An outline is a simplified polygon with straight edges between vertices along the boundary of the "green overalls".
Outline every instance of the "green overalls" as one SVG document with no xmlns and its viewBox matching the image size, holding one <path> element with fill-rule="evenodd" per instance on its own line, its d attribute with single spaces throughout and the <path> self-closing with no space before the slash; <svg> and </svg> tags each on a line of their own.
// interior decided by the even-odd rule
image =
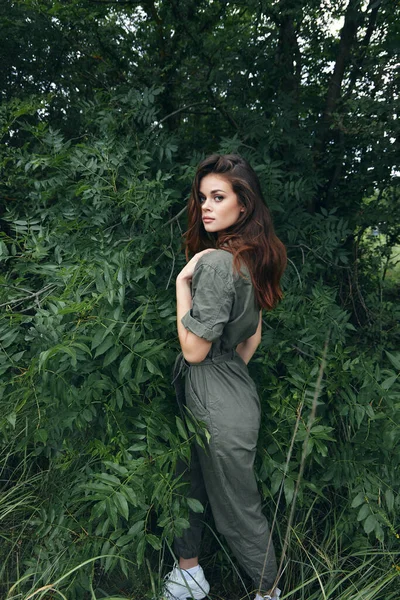
<svg viewBox="0 0 400 600">
<path fill-rule="evenodd" d="M 277 570 L 274 550 L 267 521 L 261 510 L 261 501 L 253 469 L 260 423 L 260 403 L 254 382 L 249 375 L 247 366 L 236 351 L 236 346 L 256 332 L 259 319 L 259 308 L 255 300 L 253 287 L 247 268 L 242 266 L 243 277 L 233 272 L 233 255 L 227 251 L 216 250 L 202 256 L 196 265 L 192 280 L 192 309 L 181 318 L 184 328 L 213 343 L 205 360 L 197 364 L 188 363 L 179 353 L 174 366 L 174 382 L 179 406 L 185 403 L 197 419 L 204 422 L 211 436 L 205 451 L 198 446 L 193 449 L 189 474 L 191 486 L 187 496 L 197 498 L 204 506 L 208 497 L 217 530 L 223 535 L 238 561 L 253 580 L 256 588 L 267 590 L 273 585 Z M 173 543 L 176 556 L 190 558 L 198 556 L 203 525 L 201 514 L 190 513 L 190 527 Z"/>
</svg>

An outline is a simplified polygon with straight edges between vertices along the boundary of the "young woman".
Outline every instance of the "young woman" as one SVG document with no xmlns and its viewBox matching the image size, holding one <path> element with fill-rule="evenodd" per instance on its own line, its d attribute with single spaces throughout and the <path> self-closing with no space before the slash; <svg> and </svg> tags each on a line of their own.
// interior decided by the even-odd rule
<svg viewBox="0 0 400 600">
<path fill-rule="evenodd" d="M 258 177 L 247 161 L 237 155 L 211 155 L 199 165 L 194 181 L 188 207 L 189 226 L 186 234 L 186 255 L 194 254 L 176 279 L 178 335 L 182 351 L 175 364 L 174 381 L 180 405 L 185 404 L 197 419 L 205 422 L 210 438 L 205 450 L 197 446 L 192 453 L 189 496 L 210 504 L 217 530 L 223 535 L 238 561 L 254 582 L 257 600 L 276 600 L 281 593 L 275 584 L 277 566 L 267 521 L 261 510 L 261 501 L 253 469 L 260 423 L 260 404 L 255 385 L 248 372 L 247 365 L 261 340 L 261 309 L 271 310 L 282 297 L 279 282 L 287 263 L 285 247 L 275 234 L 270 214 L 263 198 Z M 198 562 L 202 528 L 202 515 L 190 513 L 190 526 L 174 544 L 179 563 L 166 578 L 164 596 L 167 600 L 203 599 L 208 593 L 210 587 Z"/>
</svg>

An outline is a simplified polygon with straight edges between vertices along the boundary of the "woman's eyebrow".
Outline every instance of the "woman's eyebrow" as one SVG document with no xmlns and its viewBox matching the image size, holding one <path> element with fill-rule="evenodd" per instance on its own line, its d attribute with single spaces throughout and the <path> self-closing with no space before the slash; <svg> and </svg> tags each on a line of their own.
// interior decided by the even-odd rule
<svg viewBox="0 0 400 600">
<path fill-rule="evenodd" d="M 213 190 L 209 193 L 213 194 L 217 192 L 227 193 L 225 191 L 220 189 L 215 189 L 217 190 Z M 199 193 L 200 195 L 204 195 L 200 190 Z"/>
</svg>

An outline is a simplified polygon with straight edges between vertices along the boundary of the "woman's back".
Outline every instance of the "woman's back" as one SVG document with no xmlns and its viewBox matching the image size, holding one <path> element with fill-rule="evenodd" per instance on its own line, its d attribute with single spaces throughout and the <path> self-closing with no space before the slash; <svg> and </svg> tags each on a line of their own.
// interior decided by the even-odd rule
<svg viewBox="0 0 400 600">
<path fill-rule="evenodd" d="M 236 273 L 233 266 L 233 256 L 230 252 L 223 250 L 216 250 L 203 255 L 197 262 L 193 276 L 192 283 L 193 306 L 190 312 L 183 317 L 183 324 L 192 330 L 196 329 L 196 334 L 213 342 L 208 357 L 214 357 L 232 350 L 241 342 L 252 336 L 257 329 L 259 318 L 259 309 L 255 299 L 254 290 L 247 267 L 243 265 L 240 274 Z"/>
</svg>

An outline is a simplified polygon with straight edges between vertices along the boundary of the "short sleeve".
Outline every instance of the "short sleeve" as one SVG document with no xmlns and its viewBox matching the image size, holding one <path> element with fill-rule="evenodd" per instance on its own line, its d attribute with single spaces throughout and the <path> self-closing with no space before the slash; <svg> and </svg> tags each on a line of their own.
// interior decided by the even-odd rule
<svg viewBox="0 0 400 600">
<path fill-rule="evenodd" d="M 182 317 L 181 321 L 184 327 L 199 337 L 203 338 L 211 342 L 217 340 L 221 335 L 225 325 L 229 320 L 233 299 L 233 287 L 227 278 L 223 277 L 212 265 L 206 264 L 197 264 L 192 279 L 192 308 Z"/>
</svg>

